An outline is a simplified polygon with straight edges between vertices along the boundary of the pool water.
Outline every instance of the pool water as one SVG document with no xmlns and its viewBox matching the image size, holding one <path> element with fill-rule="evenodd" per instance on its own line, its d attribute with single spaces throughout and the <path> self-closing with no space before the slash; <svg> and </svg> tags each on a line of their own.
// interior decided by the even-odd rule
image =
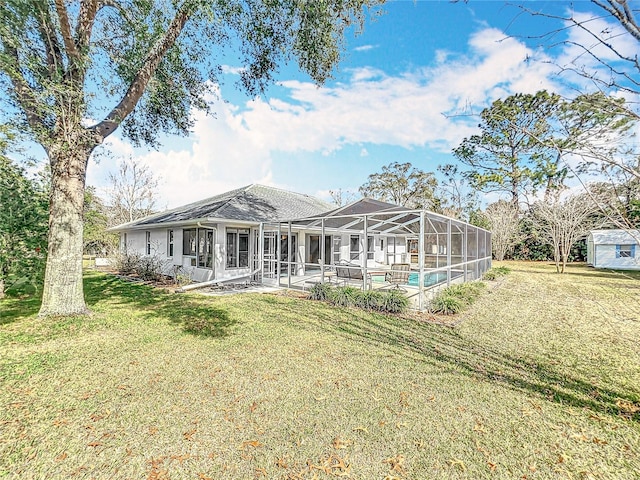
<svg viewBox="0 0 640 480">
<path fill-rule="evenodd" d="M 447 280 L 447 272 L 434 272 L 425 274 L 424 281 L 424 286 L 427 287 L 435 285 Z M 418 286 L 419 274 L 418 272 L 411 272 L 409 276 L 407 284 L 410 286 Z M 371 278 L 373 282 L 385 282 L 385 277 L 380 275 L 375 275 Z"/>
<path fill-rule="evenodd" d="M 447 280 L 447 272 L 435 272 L 425 274 L 424 279 L 424 287 L 435 285 Z M 408 281 L 408 285 L 413 286 L 418 286 L 419 276 L 420 275 L 416 272 L 410 273 Z"/>
</svg>

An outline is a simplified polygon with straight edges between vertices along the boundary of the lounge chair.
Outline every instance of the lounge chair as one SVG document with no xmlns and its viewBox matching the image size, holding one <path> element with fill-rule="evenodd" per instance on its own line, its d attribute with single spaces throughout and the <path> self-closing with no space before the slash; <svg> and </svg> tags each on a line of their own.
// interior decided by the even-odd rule
<svg viewBox="0 0 640 480">
<path fill-rule="evenodd" d="M 391 265 L 391 270 L 385 274 L 385 280 L 388 284 L 393 285 L 397 289 L 401 288 L 398 286 L 408 284 L 409 277 L 410 273 L 410 264 L 406 263 L 400 263 Z"/>
</svg>

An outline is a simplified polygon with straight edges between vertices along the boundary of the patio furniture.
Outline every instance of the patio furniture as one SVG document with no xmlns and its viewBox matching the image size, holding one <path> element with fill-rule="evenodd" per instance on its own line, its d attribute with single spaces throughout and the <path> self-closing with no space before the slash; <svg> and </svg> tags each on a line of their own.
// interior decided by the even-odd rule
<svg viewBox="0 0 640 480">
<path fill-rule="evenodd" d="M 336 275 L 337 280 L 342 280 L 345 286 L 346 285 L 351 282 L 357 282 L 361 283 L 363 280 L 363 271 L 361 266 L 357 265 L 347 262 L 341 262 L 334 265 L 335 269 Z M 369 285 L 371 280 L 369 274 L 368 277 L 367 282 Z"/>
<path fill-rule="evenodd" d="M 385 281 L 391 285 L 398 290 L 400 285 L 405 285 L 409 282 L 410 268 L 410 264 L 406 263 L 391 264 L 391 270 L 385 274 Z"/>
</svg>

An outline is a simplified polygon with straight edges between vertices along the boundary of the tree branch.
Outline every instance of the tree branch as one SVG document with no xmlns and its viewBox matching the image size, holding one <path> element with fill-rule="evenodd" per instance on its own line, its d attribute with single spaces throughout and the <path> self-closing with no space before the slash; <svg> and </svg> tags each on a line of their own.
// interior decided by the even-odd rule
<svg viewBox="0 0 640 480">
<path fill-rule="evenodd" d="M 55 5 L 60 25 L 61 33 L 67 54 L 70 59 L 79 59 L 79 53 L 71 33 L 71 29 L 67 11 L 64 0 L 55 0 Z"/>
<path fill-rule="evenodd" d="M 81 55 L 88 47 L 96 15 L 99 8 L 97 0 L 86 0 L 81 3 L 76 30 L 76 37 L 77 47 Z"/>
<path fill-rule="evenodd" d="M 48 8 L 42 8 L 39 2 L 33 3 L 38 10 L 36 17 L 38 20 L 40 35 L 46 50 L 47 56 L 47 62 L 50 78 L 52 78 L 57 70 L 63 68 L 64 64 L 60 47 L 53 22 Z"/>
<path fill-rule="evenodd" d="M 632 35 L 636 40 L 640 41 L 640 31 L 636 20 L 626 0 L 619 0 L 615 3 L 621 4 L 622 10 L 619 9 L 613 2 L 609 0 L 605 3 L 598 0 L 593 0 L 593 3 L 605 10 L 618 20 L 628 33 Z"/>
<path fill-rule="evenodd" d="M 99 123 L 92 128 L 100 142 L 106 137 L 115 131 L 125 118 L 132 112 L 145 91 L 147 85 L 167 51 L 176 41 L 190 16 L 193 8 L 191 3 L 187 2 L 176 14 L 163 37 L 159 39 L 150 51 L 119 104 Z"/>
<path fill-rule="evenodd" d="M 13 66 L 4 70 L 9 77 L 13 87 L 17 101 L 25 113 L 28 123 L 36 137 L 43 145 L 47 145 L 47 137 L 51 135 L 46 129 L 43 118 L 37 107 L 38 105 L 35 94 L 21 73 L 18 53 L 16 48 L 11 46 L 4 45 L 4 51 L 7 56 L 11 58 Z"/>
</svg>

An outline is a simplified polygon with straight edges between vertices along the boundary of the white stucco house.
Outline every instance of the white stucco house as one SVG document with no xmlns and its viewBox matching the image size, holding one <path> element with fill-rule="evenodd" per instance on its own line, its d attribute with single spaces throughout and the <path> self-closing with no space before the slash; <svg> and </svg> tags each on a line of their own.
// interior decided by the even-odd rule
<svg viewBox="0 0 640 480">
<path fill-rule="evenodd" d="M 358 284 L 363 288 L 379 288 L 384 286 L 389 273 L 398 268 L 405 289 L 418 309 L 426 308 L 426 291 L 437 285 L 478 279 L 491 265 L 491 236 L 490 232 L 458 220 L 424 210 L 417 210 L 365 198 L 339 208 L 311 196 L 260 185 L 250 185 L 239 189 L 112 228 L 120 234 L 120 250 L 146 255 L 159 255 L 166 261 L 166 275 L 181 270 L 197 282 L 224 282 L 243 278 L 265 284 L 289 288 L 306 288 L 308 284 L 327 281 Z"/>
<path fill-rule="evenodd" d="M 596 268 L 603 268 L 627 270 L 640 270 L 640 230 L 633 230 L 610 229 L 608 230 L 592 230 L 587 237 L 587 264 Z"/>
<path fill-rule="evenodd" d="M 170 276 L 175 267 L 180 267 L 198 282 L 216 280 L 223 281 L 249 274 L 259 268 L 256 257 L 262 222 L 321 214 L 336 207 L 328 203 L 310 196 L 254 184 L 131 222 L 109 229 L 120 233 L 120 247 L 122 251 L 136 252 L 145 255 L 158 255 L 165 258 L 168 266 L 166 273 Z"/>
</svg>

